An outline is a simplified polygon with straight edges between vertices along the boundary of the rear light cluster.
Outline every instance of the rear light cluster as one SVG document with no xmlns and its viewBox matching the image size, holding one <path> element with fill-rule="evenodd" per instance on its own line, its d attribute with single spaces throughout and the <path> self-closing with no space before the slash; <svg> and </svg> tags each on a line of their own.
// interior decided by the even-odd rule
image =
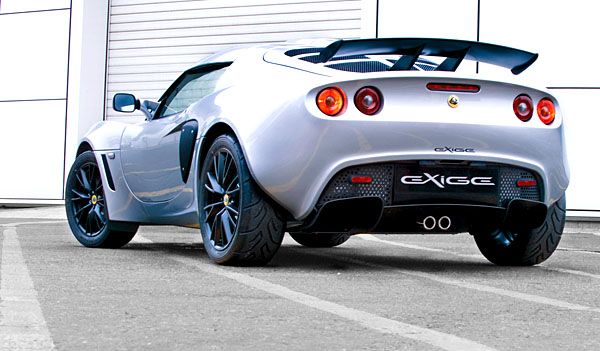
<svg viewBox="0 0 600 351">
<path fill-rule="evenodd" d="M 343 90 L 337 87 L 329 87 L 320 91 L 317 97 L 317 105 L 320 111 L 329 116 L 339 116 L 345 111 L 347 103 L 346 95 Z M 373 115 L 380 111 L 383 100 L 382 94 L 377 88 L 368 86 L 359 89 L 354 96 L 354 103 L 357 109 L 364 114 L 369 115 Z"/>
<path fill-rule="evenodd" d="M 529 96 L 525 94 L 521 94 L 514 99 L 513 104 L 513 110 L 515 114 L 521 121 L 526 122 L 530 120 L 533 114 L 534 108 L 533 101 Z M 554 121 L 555 117 L 555 108 L 554 104 L 551 99 L 547 98 L 543 98 L 538 102 L 537 107 L 537 114 L 539 118 L 544 124 L 549 125 Z"/>
</svg>

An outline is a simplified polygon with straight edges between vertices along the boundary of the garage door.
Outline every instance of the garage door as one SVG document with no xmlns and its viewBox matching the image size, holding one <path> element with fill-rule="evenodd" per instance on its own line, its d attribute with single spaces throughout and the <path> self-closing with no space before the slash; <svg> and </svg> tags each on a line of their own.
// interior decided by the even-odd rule
<svg viewBox="0 0 600 351">
<path fill-rule="evenodd" d="M 112 96 L 117 92 L 131 92 L 141 99 L 156 100 L 168 86 L 181 72 L 208 55 L 226 48 L 246 44 L 273 43 L 296 39 L 332 37 L 339 38 L 359 38 L 361 25 L 361 0 L 211 0 L 177 1 L 153 0 L 112 0 L 110 10 L 106 118 L 133 121 L 143 119 L 142 114 L 130 118 L 111 110 Z"/>
</svg>

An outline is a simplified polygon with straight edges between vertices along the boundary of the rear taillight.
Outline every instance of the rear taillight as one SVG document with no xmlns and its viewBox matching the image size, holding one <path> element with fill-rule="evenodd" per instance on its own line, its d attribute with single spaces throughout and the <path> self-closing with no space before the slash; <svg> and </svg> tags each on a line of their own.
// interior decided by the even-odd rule
<svg viewBox="0 0 600 351">
<path fill-rule="evenodd" d="M 513 103 L 513 110 L 515 114 L 520 120 L 525 122 L 529 120 L 533 113 L 533 104 L 532 99 L 528 96 L 523 94 L 516 97 Z"/>
<path fill-rule="evenodd" d="M 537 113 L 540 119 L 544 124 L 549 125 L 554 121 L 555 117 L 555 107 L 552 101 L 548 98 L 544 98 L 539 101 L 537 108 Z"/>
<path fill-rule="evenodd" d="M 428 83 L 426 86 L 428 90 L 435 91 L 442 91 L 461 92 L 476 93 L 480 91 L 480 86 L 476 85 L 460 84 L 434 83 Z"/>
<path fill-rule="evenodd" d="M 367 115 L 372 115 L 378 112 L 381 106 L 382 101 L 382 97 L 380 92 L 376 88 L 372 87 L 364 87 L 357 91 L 354 98 L 354 102 L 358 110 L 363 113 Z"/>
<path fill-rule="evenodd" d="M 334 116 L 340 114 L 343 110 L 345 106 L 345 95 L 342 90 L 336 87 L 331 87 L 323 89 L 318 95 L 317 98 L 317 105 L 321 112 L 325 114 L 330 116 Z"/>
</svg>

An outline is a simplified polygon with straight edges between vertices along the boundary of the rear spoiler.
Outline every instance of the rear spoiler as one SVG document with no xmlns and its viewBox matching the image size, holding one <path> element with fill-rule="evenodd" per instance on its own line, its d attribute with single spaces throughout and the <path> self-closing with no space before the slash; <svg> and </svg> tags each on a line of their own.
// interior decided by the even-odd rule
<svg viewBox="0 0 600 351">
<path fill-rule="evenodd" d="M 354 55 L 363 55 L 390 54 L 403 55 L 389 70 L 410 70 L 420 55 L 447 57 L 435 70 L 440 71 L 455 71 L 464 59 L 486 63 L 510 69 L 513 74 L 517 75 L 521 73 L 537 60 L 538 54 L 503 46 L 472 41 L 445 39 L 419 38 L 385 38 L 375 39 L 338 40 L 321 50 L 319 56 L 320 62 L 324 63 L 335 57 Z"/>
</svg>

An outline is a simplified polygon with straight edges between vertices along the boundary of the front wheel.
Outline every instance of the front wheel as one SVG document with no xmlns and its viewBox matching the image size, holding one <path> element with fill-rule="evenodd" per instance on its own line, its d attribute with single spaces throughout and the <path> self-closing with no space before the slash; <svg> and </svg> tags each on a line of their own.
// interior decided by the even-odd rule
<svg viewBox="0 0 600 351">
<path fill-rule="evenodd" d="M 565 223 L 566 205 L 564 196 L 549 207 L 544 223 L 539 227 L 534 229 L 516 232 L 504 229 L 497 229 L 485 231 L 474 231 L 473 234 L 477 245 L 483 255 L 491 262 L 499 265 L 516 266 L 528 266 L 538 264 L 549 258 L 556 249 L 560 241 Z"/>
<path fill-rule="evenodd" d="M 269 262 L 280 246 L 284 235 L 284 222 L 276 208 L 255 184 L 250 174 L 238 141 L 232 135 L 224 135 L 217 138 L 209 149 L 200 174 L 198 197 L 200 223 L 204 247 L 212 260 L 220 264 L 243 265 L 263 265 Z"/>
<path fill-rule="evenodd" d="M 104 190 L 100 170 L 97 164 L 96 159 L 92 152 L 84 152 L 76 158 L 67 178 L 65 197 L 65 204 L 68 223 L 75 238 L 83 245 L 87 247 L 118 248 L 123 246 L 130 242 L 137 232 L 137 224 L 128 224 L 129 231 L 122 231 L 111 229 L 111 223 L 108 219 Z"/>
</svg>

